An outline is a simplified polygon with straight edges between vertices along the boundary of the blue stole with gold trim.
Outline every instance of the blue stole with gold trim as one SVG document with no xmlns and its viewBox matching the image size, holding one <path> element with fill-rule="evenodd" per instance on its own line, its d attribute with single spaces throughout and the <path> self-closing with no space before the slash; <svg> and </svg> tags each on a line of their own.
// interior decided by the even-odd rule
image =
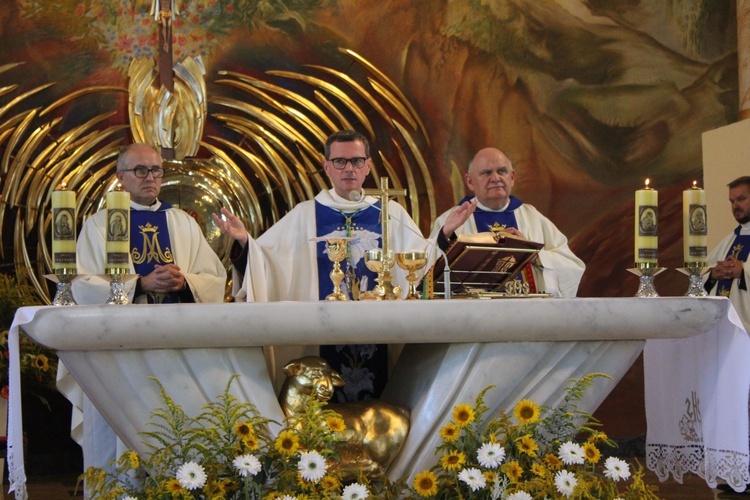
<svg viewBox="0 0 750 500">
<path fill-rule="evenodd" d="M 131 220 L 130 243 L 131 251 L 131 258 L 136 273 L 141 276 L 145 276 L 154 271 L 156 265 L 162 265 L 174 262 L 170 237 L 167 223 L 166 210 L 173 208 L 168 202 L 162 202 L 160 207 L 157 211 L 139 210 L 131 208 L 130 214 Z M 180 303 L 179 295 L 176 291 L 166 294 L 159 294 L 147 293 L 148 303 Z"/>
<path fill-rule="evenodd" d="M 734 257 L 737 260 L 745 262 L 750 254 L 750 235 L 741 235 L 740 232 L 743 226 L 739 225 L 734 231 L 736 235 L 734 240 L 727 253 L 726 258 Z M 724 296 L 728 297 L 730 295 L 733 279 L 718 280 L 716 294 L 718 296 Z"/>
</svg>

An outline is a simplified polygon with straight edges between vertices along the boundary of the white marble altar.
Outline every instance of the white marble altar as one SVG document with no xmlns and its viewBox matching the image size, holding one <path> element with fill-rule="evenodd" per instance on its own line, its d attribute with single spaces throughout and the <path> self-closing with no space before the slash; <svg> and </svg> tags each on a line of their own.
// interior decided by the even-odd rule
<svg viewBox="0 0 750 500">
<path fill-rule="evenodd" d="M 415 474 L 434 465 L 438 431 L 448 420 L 454 404 L 473 402 L 479 391 L 494 383 L 486 399 L 490 415 L 499 410 L 509 411 L 518 400 L 527 397 L 549 407 L 560 402 L 569 381 L 595 371 L 609 374 L 613 379 L 596 381 L 581 408 L 592 413 L 636 359 L 647 339 L 689 337 L 709 331 L 725 318 L 731 306 L 725 298 L 675 298 L 529 299 L 335 303 L 331 302 L 295 302 L 224 304 L 93 306 L 26 308 L 20 309 L 11 334 L 17 337 L 18 327 L 35 340 L 56 350 L 76 381 L 127 445 L 144 452 L 138 431 L 143 431 L 153 409 L 160 406 L 159 388 L 147 378 L 156 376 L 176 402 L 190 414 L 222 392 L 231 373 L 240 375 L 232 393 L 255 404 L 264 415 L 281 422 L 282 418 L 260 346 L 380 342 L 406 344 L 382 399 L 410 408 L 412 427 L 401 455 L 388 472 L 391 478 Z M 16 431 L 9 436 L 16 482 L 24 480 L 22 449 L 11 442 L 20 424 L 20 398 L 11 385 L 11 425 Z"/>
</svg>

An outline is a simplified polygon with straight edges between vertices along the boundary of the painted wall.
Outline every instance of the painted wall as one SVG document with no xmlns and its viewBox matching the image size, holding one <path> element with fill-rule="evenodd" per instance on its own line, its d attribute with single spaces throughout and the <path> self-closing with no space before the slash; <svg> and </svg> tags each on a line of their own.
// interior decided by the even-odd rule
<svg viewBox="0 0 750 500">
<path fill-rule="evenodd" d="M 268 71 L 289 71 L 325 79 L 327 72 L 308 65 L 326 66 L 366 85 L 368 74 L 339 48 L 352 49 L 398 86 L 425 127 L 410 129 L 410 138 L 425 160 L 433 184 L 420 182 L 420 224 L 426 232 L 431 222 L 427 205 L 432 194 L 439 214 L 463 194 L 459 176 L 475 151 L 488 145 L 502 148 L 518 170 L 514 194 L 537 207 L 568 235 L 573 249 L 589 266 L 578 294 L 585 296 L 627 296 L 636 293 L 637 279 L 625 270 L 633 265 L 633 193 L 649 176 L 660 193 L 660 264 L 675 268 L 682 264 L 681 191 L 702 176 L 701 134 L 737 120 L 736 34 L 733 1 L 645 0 L 507 0 L 485 1 L 385 0 L 291 0 L 284 2 L 240 0 L 193 0 L 181 3 L 183 14 L 174 18 L 175 58 L 202 55 L 210 97 L 248 98 L 220 82 L 219 70 L 237 71 L 316 99 L 312 87 Z M 14 153 L 12 130 L 27 111 L 89 86 L 127 87 L 127 68 L 133 57 L 154 56 L 158 25 L 148 14 L 149 2 L 141 0 L 4 0 L 0 15 L 0 65 L 23 62 L 0 73 L 0 133 L 0 153 Z M 128 124 L 125 93 L 104 90 L 56 108 L 52 114 L 61 118 L 42 145 L 100 113 L 115 111 L 102 125 Z M 372 116 L 376 147 L 389 159 L 396 155 L 392 141 L 399 133 L 350 86 L 339 86 Z M 237 141 L 242 140 L 215 116 L 228 110 L 210 100 L 206 135 Z M 688 282 L 683 275 L 671 270 L 656 279 L 661 295 L 682 294 Z M 7 206 L 3 224 L 4 261 L 13 261 L 9 228 L 21 208 Z M 48 82 L 55 84 L 13 105 L 11 99 Z M 396 171 L 406 183 L 405 165 Z M 261 194 L 263 190 L 254 178 L 250 180 Z"/>
</svg>

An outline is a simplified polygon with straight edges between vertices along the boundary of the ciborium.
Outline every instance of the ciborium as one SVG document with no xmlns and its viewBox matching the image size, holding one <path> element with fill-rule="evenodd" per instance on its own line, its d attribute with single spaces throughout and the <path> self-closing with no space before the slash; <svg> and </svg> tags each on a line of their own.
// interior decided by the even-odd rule
<svg viewBox="0 0 750 500">
<path fill-rule="evenodd" d="M 418 251 L 410 251 L 399 253 L 396 256 L 398 266 L 408 272 L 406 279 L 409 285 L 409 290 L 405 298 L 407 300 L 418 300 L 421 298 L 416 289 L 416 283 L 419 278 L 416 272 L 417 271 L 424 268 L 427 263 L 427 256 L 426 252 Z"/>
<path fill-rule="evenodd" d="M 378 274 L 376 281 L 378 284 L 374 287 L 373 292 L 375 300 L 399 300 L 402 290 L 401 286 L 394 286 L 392 282 L 391 269 L 395 263 L 394 255 L 392 251 L 385 253 L 380 249 L 372 249 L 365 252 L 365 263 L 368 269 Z"/>
<path fill-rule="evenodd" d="M 326 301 L 349 301 L 348 296 L 341 291 L 341 284 L 345 276 L 340 263 L 347 257 L 348 243 L 349 238 L 326 238 L 326 245 L 328 257 L 333 263 L 333 269 L 329 275 L 334 285 L 333 292 L 326 296 Z"/>
</svg>

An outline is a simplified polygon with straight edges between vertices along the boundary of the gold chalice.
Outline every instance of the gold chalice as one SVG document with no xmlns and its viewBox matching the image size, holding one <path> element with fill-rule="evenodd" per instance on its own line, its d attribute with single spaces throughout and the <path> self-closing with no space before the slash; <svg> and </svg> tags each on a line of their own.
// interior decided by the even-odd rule
<svg viewBox="0 0 750 500">
<path fill-rule="evenodd" d="M 329 275 L 334 285 L 333 292 L 325 297 L 327 301 L 349 301 L 348 296 L 341 291 L 341 284 L 344 278 L 344 273 L 341 269 L 340 263 L 346 258 L 347 252 L 347 248 L 348 238 L 327 238 L 326 243 L 327 251 L 329 259 L 333 262 L 333 269 Z"/>
<path fill-rule="evenodd" d="M 407 293 L 406 300 L 417 300 L 421 298 L 416 289 L 416 283 L 419 278 L 416 271 L 425 267 L 427 263 L 427 256 L 426 252 L 418 251 L 410 251 L 396 254 L 398 266 L 404 270 L 409 271 L 406 277 L 409 284 L 409 292 Z"/>
<path fill-rule="evenodd" d="M 376 280 L 378 284 L 373 291 L 376 300 L 396 300 L 400 298 L 401 290 L 400 286 L 393 286 L 390 269 L 394 266 L 395 262 L 393 251 L 388 251 L 385 257 L 381 249 L 368 250 L 365 254 L 365 264 L 368 269 L 379 274 Z"/>
</svg>

